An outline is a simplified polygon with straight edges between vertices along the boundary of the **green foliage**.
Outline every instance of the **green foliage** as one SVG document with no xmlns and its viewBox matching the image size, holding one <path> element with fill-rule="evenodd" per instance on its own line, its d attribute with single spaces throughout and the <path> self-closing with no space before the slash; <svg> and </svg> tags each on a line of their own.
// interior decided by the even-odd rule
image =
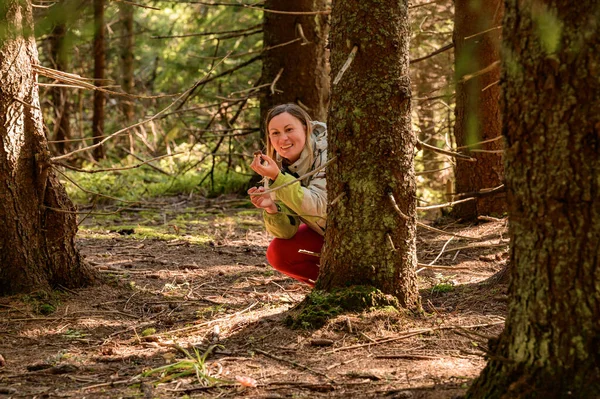
<svg viewBox="0 0 600 399">
<path fill-rule="evenodd" d="M 435 276 L 436 280 L 438 280 L 437 284 L 431 288 L 431 294 L 440 293 L 445 293 L 453 291 L 455 288 L 455 284 L 453 280 L 456 276 L 455 275 L 445 276 L 440 273 L 436 273 Z"/>
<path fill-rule="evenodd" d="M 450 292 L 454 290 L 454 284 L 450 283 L 440 283 L 431 288 L 431 293 L 445 293 Z"/>
<path fill-rule="evenodd" d="M 43 315 L 48 315 L 55 312 L 57 310 L 56 309 L 53 305 L 46 303 L 42 304 L 41 304 L 38 309 L 38 312 Z"/>
<path fill-rule="evenodd" d="M 83 333 L 80 331 L 73 329 L 67 329 L 63 335 L 63 337 L 67 338 L 68 339 L 79 339 L 84 337 L 88 335 L 88 334 Z"/>
<path fill-rule="evenodd" d="M 129 201 L 135 201 L 144 199 L 171 195 L 195 193 L 210 196 L 214 196 L 225 193 L 242 192 L 248 187 L 249 176 L 242 174 L 242 167 L 235 167 L 230 171 L 224 163 L 217 164 L 212 172 L 214 178 L 210 180 L 211 164 L 208 160 L 204 161 L 193 155 L 183 155 L 161 160 L 160 167 L 171 175 L 166 175 L 148 167 L 143 166 L 138 168 L 111 173 L 83 173 L 70 171 L 65 174 L 77 183 L 78 187 L 68 180 L 63 181 L 71 198 L 78 203 L 87 204 L 95 200 L 100 203 L 113 201 L 105 197 L 96 197 L 91 192 L 113 197 Z M 100 167 L 115 168 L 127 166 L 126 160 L 114 163 L 108 160 L 100 163 Z M 192 168 L 191 164 L 201 162 Z M 86 169 L 91 167 L 84 165 Z"/>
<path fill-rule="evenodd" d="M 50 292 L 40 291 L 26 295 L 22 296 L 21 300 L 30 307 L 33 312 L 37 314 L 44 315 L 48 315 L 54 313 L 60 304 L 60 293 L 54 291 Z"/>
<path fill-rule="evenodd" d="M 217 378 L 211 374 L 206 364 L 206 360 L 216 346 L 213 345 L 208 348 L 206 352 L 202 354 L 194 346 L 194 355 L 191 355 L 188 351 L 181 347 L 178 348 L 186 355 L 186 359 L 175 363 L 149 370 L 141 374 L 142 377 L 147 377 L 152 375 L 159 374 L 161 378 L 158 382 L 161 383 L 177 379 L 195 375 L 198 382 L 204 386 L 213 386 L 222 383 L 229 383 L 232 382 Z"/>
</svg>

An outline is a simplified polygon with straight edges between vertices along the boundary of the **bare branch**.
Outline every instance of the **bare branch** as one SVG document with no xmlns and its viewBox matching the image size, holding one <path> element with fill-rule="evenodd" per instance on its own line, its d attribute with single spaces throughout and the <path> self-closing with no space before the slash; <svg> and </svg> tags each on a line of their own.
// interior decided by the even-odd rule
<svg viewBox="0 0 600 399">
<path fill-rule="evenodd" d="M 251 32 L 252 34 L 262 32 L 262 24 L 258 24 L 251 27 L 243 29 L 225 31 L 213 32 L 207 32 L 177 35 L 155 36 L 151 36 L 152 39 L 163 39 L 176 38 L 197 37 L 199 36 L 226 35 L 244 33 Z M 230 38 L 228 37 L 223 37 L 219 39 Z"/>
<path fill-rule="evenodd" d="M 444 150 L 439 148 L 423 142 L 419 140 L 417 140 L 419 146 L 429 150 L 449 156 L 456 158 L 460 160 L 464 160 L 470 162 L 474 162 L 478 161 L 476 159 L 460 153 Z"/>
<path fill-rule="evenodd" d="M 142 121 L 128 127 L 122 129 L 112 134 L 107 136 L 102 140 L 97 143 L 71 152 L 63 155 L 51 158 L 51 161 L 55 161 L 69 157 L 74 154 L 79 152 L 88 151 L 102 145 L 104 143 L 110 139 L 127 131 L 133 128 L 155 120 L 176 104 L 176 103 L 187 95 L 189 99 L 188 93 L 191 93 L 197 86 L 197 84 L 183 93 L 173 102 L 156 114 L 148 119 Z M 205 77 L 209 75 L 214 69 L 213 67 L 205 76 Z M 226 57 L 216 64 L 218 65 L 226 59 Z"/>
<path fill-rule="evenodd" d="M 161 9 L 154 7 L 144 5 L 136 3 L 130 1 L 122 0 L 110 0 L 113 1 L 120 2 L 142 8 L 155 10 L 160 11 L 161 11 Z"/>
<path fill-rule="evenodd" d="M 270 87 L 271 94 L 274 95 L 275 93 L 275 87 L 276 83 L 280 78 L 284 70 L 284 68 L 281 68 L 271 84 Z"/>
<path fill-rule="evenodd" d="M 416 176 L 420 176 L 432 173 L 435 173 L 450 169 L 452 169 L 451 165 L 447 167 L 433 170 L 427 170 L 415 173 Z"/>
<path fill-rule="evenodd" d="M 430 58 L 453 48 L 454 48 L 454 44 L 453 43 L 449 43 L 441 48 L 425 56 L 411 60 L 410 59 L 410 64 L 412 64 L 417 63 Z"/>
<path fill-rule="evenodd" d="M 443 208 L 455 205 L 456 204 L 465 202 L 473 200 L 475 200 L 475 198 L 467 198 L 456 201 L 450 202 L 449 202 L 442 204 L 428 206 L 422 207 L 417 207 L 416 209 L 421 211 L 437 209 Z"/>
<path fill-rule="evenodd" d="M 468 197 L 482 197 L 504 192 L 505 188 L 504 184 L 502 184 L 498 186 L 493 188 L 488 188 L 480 190 L 480 191 L 464 193 L 460 193 L 452 194 L 454 198 L 460 199 Z"/>
<path fill-rule="evenodd" d="M 501 135 L 494 138 L 482 141 L 464 146 L 456 147 L 455 150 L 459 150 L 477 146 L 479 145 L 488 143 L 496 141 L 501 139 L 504 137 Z"/>
<path fill-rule="evenodd" d="M 465 75 L 459 80 L 460 83 L 464 83 L 472 79 L 482 75 L 491 71 L 500 66 L 500 61 L 498 60 L 492 63 L 486 67 L 478 71 L 471 74 Z"/>
<path fill-rule="evenodd" d="M 120 202 L 136 204 L 143 203 L 148 203 L 145 201 L 135 201 L 125 200 L 120 198 L 114 197 L 96 192 L 88 190 L 82 187 L 72 179 L 69 177 L 64 173 L 58 169 L 54 168 L 56 171 L 82 191 L 86 193 L 98 196 L 115 200 Z"/>
<path fill-rule="evenodd" d="M 497 30 L 501 30 L 502 28 L 502 26 L 500 25 L 477 33 L 469 36 L 464 37 L 464 40 L 468 40 L 472 38 L 476 37 L 483 34 Z"/>
<path fill-rule="evenodd" d="M 344 72 L 348 69 L 354 58 L 356 54 L 358 49 L 358 45 L 354 45 L 346 61 L 338 73 L 332 84 L 337 85 L 341 79 Z"/>
<path fill-rule="evenodd" d="M 478 153 L 485 153 L 500 154 L 504 153 L 504 151 L 503 149 L 499 150 L 492 150 L 476 149 L 472 149 L 471 152 Z"/>
<path fill-rule="evenodd" d="M 315 174 L 324 169 L 334 161 L 338 157 L 333 157 L 324 164 L 310 172 L 307 173 L 293 180 L 275 188 L 267 190 L 260 192 L 249 194 L 252 196 L 262 195 L 271 193 L 279 190 L 290 185 L 307 177 L 313 176 Z"/>
<path fill-rule="evenodd" d="M 277 48 L 286 46 L 302 40 L 301 38 L 297 38 L 290 41 L 283 43 L 282 43 L 269 47 L 258 50 L 249 51 L 242 53 L 231 54 L 228 58 L 237 58 L 253 54 L 261 54 L 267 51 Z M 199 57 L 197 58 L 209 60 L 212 59 L 218 59 L 222 57 Z"/>
<path fill-rule="evenodd" d="M 498 80 L 496 81 L 491 83 L 482 89 L 481 92 L 485 91 L 490 88 L 500 83 L 500 80 Z"/>
</svg>

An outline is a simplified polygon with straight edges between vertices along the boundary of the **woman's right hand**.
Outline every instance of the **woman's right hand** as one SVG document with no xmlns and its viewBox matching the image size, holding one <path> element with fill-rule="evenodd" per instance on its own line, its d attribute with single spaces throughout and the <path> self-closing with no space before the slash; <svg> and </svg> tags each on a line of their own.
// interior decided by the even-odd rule
<svg viewBox="0 0 600 399">
<path fill-rule="evenodd" d="M 253 205 L 258 208 L 263 209 L 268 213 L 272 214 L 277 212 L 277 208 L 274 201 L 269 193 L 262 195 L 250 195 L 250 198 Z M 253 187 L 248 190 L 248 194 L 255 194 L 260 193 L 265 191 L 265 187 Z"/>
</svg>

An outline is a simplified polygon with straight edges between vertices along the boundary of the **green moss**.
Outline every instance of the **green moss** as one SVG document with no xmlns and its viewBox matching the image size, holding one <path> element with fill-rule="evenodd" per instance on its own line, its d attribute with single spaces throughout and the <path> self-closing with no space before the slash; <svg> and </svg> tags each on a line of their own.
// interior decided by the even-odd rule
<svg viewBox="0 0 600 399">
<path fill-rule="evenodd" d="M 55 312 L 56 308 L 52 305 L 47 303 L 43 304 L 42 303 L 39 307 L 38 312 L 43 315 L 48 315 L 54 312 Z"/>
<path fill-rule="evenodd" d="M 156 333 L 156 329 L 154 328 L 148 328 L 142 331 L 142 336 L 144 337 L 152 335 Z"/>
<path fill-rule="evenodd" d="M 314 290 L 305 299 L 286 319 L 286 324 L 293 328 L 318 328 L 324 325 L 328 319 L 332 318 L 347 311 L 360 311 L 377 308 L 385 308 L 388 312 L 392 308 L 397 309 L 399 306 L 397 299 L 389 295 L 385 295 L 381 291 L 370 286 L 353 286 L 343 289 L 336 289 L 331 292 L 327 292 Z"/>
<path fill-rule="evenodd" d="M 445 293 L 453 291 L 455 287 L 452 283 L 440 283 L 431 288 L 431 292 L 434 293 Z"/>
</svg>

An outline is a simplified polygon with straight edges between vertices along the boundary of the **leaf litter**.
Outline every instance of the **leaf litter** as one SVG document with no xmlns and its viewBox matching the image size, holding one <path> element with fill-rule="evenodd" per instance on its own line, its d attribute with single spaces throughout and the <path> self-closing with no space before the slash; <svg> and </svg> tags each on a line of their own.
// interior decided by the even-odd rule
<svg viewBox="0 0 600 399">
<path fill-rule="evenodd" d="M 350 398 L 451 398 L 464 393 L 470 382 L 484 368 L 487 339 L 499 335 L 506 310 L 506 284 L 485 282 L 507 264 L 505 219 L 468 226 L 449 223 L 446 228 L 456 234 L 482 238 L 475 244 L 455 238 L 450 248 L 448 237 L 428 231 L 419 231 L 418 247 L 420 264 L 434 263 L 461 269 L 427 269 L 418 274 L 424 312 L 416 313 L 385 309 L 339 315 L 317 330 L 292 330 L 283 323 L 289 311 L 309 293 L 309 288 L 272 270 L 266 263 L 265 252 L 270 239 L 262 226 L 260 213 L 242 207 L 244 202 L 232 197 L 207 201 L 174 199 L 179 207 L 156 209 L 154 218 L 150 211 L 121 213 L 133 232 L 124 236 L 116 220 L 90 216 L 81 226 L 77 244 L 88 262 L 102 277 L 100 284 L 76 290 L 59 288 L 51 294 L 39 293 L 0 298 L 0 394 L 17 397 L 106 398 L 123 397 L 172 398 L 187 397 L 210 398 Z M 172 220 L 177 220 L 176 236 L 136 234 L 136 225 L 169 229 Z"/>
</svg>

